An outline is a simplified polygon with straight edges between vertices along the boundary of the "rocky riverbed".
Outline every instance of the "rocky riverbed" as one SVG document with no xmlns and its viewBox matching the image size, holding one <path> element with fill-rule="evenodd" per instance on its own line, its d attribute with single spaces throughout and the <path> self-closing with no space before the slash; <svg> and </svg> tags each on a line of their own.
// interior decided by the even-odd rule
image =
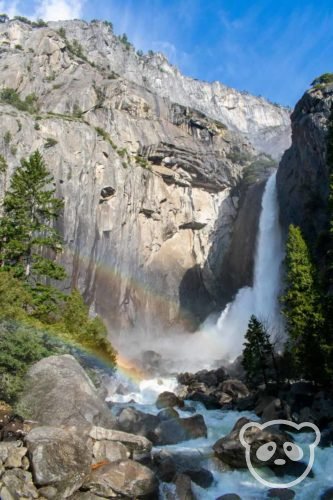
<svg viewBox="0 0 333 500">
<path fill-rule="evenodd" d="M 278 390 L 273 387 L 250 391 L 242 381 L 231 377 L 225 369 L 203 370 L 195 374 L 185 373 L 174 377 L 143 380 L 136 384 L 117 375 L 113 376 L 112 393 L 104 402 L 105 391 L 96 389 L 84 370 L 71 355 L 46 358 L 33 366 L 28 373 L 26 389 L 18 406 L 26 418 L 15 415 L 7 404 L 0 407 L 0 494 L 2 500 L 26 498 L 92 500 L 111 498 L 181 499 L 294 498 L 331 498 L 330 490 L 333 480 L 328 459 L 333 436 L 333 403 L 328 394 L 317 392 L 313 386 L 300 382 Z M 266 488 L 252 478 L 246 467 L 244 448 L 240 442 L 239 431 L 246 422 L 264 423 L 278 417 L 296 422 L 313 421 L 322 430 L 322 438 L 316 453 L 316 460 L 311 476 L 302 483 L 302 487 L 280 490 Z M 246 432 L 246 438 L 251 445 L 251 456 L 256 467 L 260 468 L 266 478 L 282 482 L 299 476 L 306 465 L 307 451 L 311 437 L 309 433 L 289 434 L 290 429 L 278 428 L 260 429 L 254 425 Z M 297 443 L 305 454 L 298 464 L 288 459 L 282 475 L 274 464 L 274 459 L 285 456 L 283 445 L 287 440 Z M 259 447 L 274 441 L 278 445 L 273 458 L 264 464 L 259 461 L 256 454 Z"/>
</svg>

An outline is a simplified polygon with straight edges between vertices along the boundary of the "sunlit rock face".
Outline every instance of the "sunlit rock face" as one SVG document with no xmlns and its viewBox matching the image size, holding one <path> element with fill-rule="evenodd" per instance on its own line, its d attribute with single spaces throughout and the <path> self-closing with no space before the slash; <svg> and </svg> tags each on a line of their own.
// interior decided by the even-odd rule
<svg viewBox="0 0 333 500">
<path fill-rule="evenodd" d="M 289 112 L 260 98 L 237 92 L 220 84 L 208 84 L 185 78 L 160 55 L 142 57 L 124 46 L 103 23 L 86 23 L 79 21 L 52 23 L 46 28 L 34 28 L 18 21 L 0 24 L 0 87 L 13 87 L 23 100 L 30 94 L 36 94 L 39 111 L 27 113 L 5 103 L 0 104 L 1 122 L 0 152 L 9 163 L 8 175 L 0 177 L 0 191 L 2 195 L 19 160 L 39 148 L 54 176 L 57 192 L 65 201 L 64 213 L 58 223 L 64 240 L 64 251 L 60 258 L 69 273 L 65 289 L 76 286 L 82 291 L 93 312 L 98 312 L 114 330 L 139 325 L 154 329 L 177 326 L 194 329 L 205 316 L 230 297 L 236 288 L 252 281 L 251 269 L 240 266 L 236 286 L 231 276 L 224 284 L 223 268 L 228 268 L 225 255 L 230 255 L 230 241 L 237 248 L 237 241 L 232 237 L 236 219 L 240 217 L 243 171 L 264 151 L 278 157 L 289 142 Z M 244 254 L 246 261 L 251 263 L 262 190 L 257 189 Z M 74 39 L 82 46 L 82 52 L 78 51 Z M 3 138 L 10 131 L 10 141 Z"/>
<path fill-rule="evenodd" d="M 292 147 L 284 153 L 278 172 L 277 182 L 280 205 L 281 220 L 286 230 L 290 224 L 300 225 L 308 241 L 314 245 L 319 235 L 327 226 L 327 208 L 329 189 L 329 169 L 327 163 L 327 131 L 333 103 L 333 85 L 327 85 L 320 88 L 314 88 L 305 93 L 297 105 L 292 115 Z"/>
</svg>

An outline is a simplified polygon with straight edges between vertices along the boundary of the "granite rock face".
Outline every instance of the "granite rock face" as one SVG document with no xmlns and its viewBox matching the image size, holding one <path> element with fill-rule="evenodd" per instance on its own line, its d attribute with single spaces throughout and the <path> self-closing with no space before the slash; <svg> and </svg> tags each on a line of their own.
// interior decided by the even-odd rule
<svg viewBox="0 0 333 500">
<path fill-rule="evenodd" d="M 217 83 L 212 85 L 185 78 L 160 55 L 138 56 L 133 49 L 127 49 L 105 24 L 76 21 L 52 23 L 47 27 L 34 28 L 17 20 L 0 24 L 0 88 L 9 87 L 16 90 L 22 101 L 29 95 L 35 94 L 34 110 L 23 111 L 7 102 L 0 103 L 1 124 L 0 151 L 8 163 L 8 173 L 0 177 L 1 196 L 20 160 L 38 148 L 54 176 L 57 193 L 66 203 L 59 225 L 64 241 L 64 251 L 60 258 L 70 276 L 63 288 L 79 287 L 93 313 L 98 312 L 113 330 L 142 326 L 145 330 L 180 325 L 191 330 L 215 308 L 221 306 L 221 289 L 225 300 L 229 300 L 236 288 L 252 281 L 251 271 L 237 273 L 237 285 L 229 275 L 224 285 L 223 266 L 228 267 L 226 261 L 236 220 L 241 209 L 239 201 L 244 170 L 264 151 L 278 157 L 288 144 L 289 112 L 262 99 L 238 92 Z M 250 262 L 256 234 L 252 230 L 243 258 Z M 257 220 L 261 194 L 259 189 L 253 216 Z"/>
<path fill-rule="evenodd" d="M 105 24 L 97 22 L 89 24 L 77 21 L 50 23 L 51 27 L 64 27 L 69 39 L 76 39 L 81 43 L 90 59 L 100 64 L 108 66 L 111 70 L 123 76 L 130 81 L 135 82 L 161 97 L 167 98 L 186 107 L 193 108 L 202 112 L 212 118 L 225 123 L 230 130 L 236 131 L 248 137 L 257 149 L 278 158 L 290 144 L 290 126 L 289 111 L 282 107 L 273 104 L 260 97 L 256 97 L 244 92 L 237 91 L 218 82 L 209 83 L 189 78 L 181 74 L 179 70 L 168 62 L 164 55 L 159 53 L 141 56 L 129 47 L 124 46 Z"/>
<path fill-rule="evenodd" d="M 309 242 L 315 242 L 322 231 L 327 227 L 327 205 L 329 189 L 329 173 L 326 156 L 327 150 L 327 129 L 333 101 L 333 85 L 327 85 L 320 88 L 314 88 L 305 93 L 297 105 L 292 115 L 292 146 L 285 153 L 280 164 L 277 177 L 277 183 L 280 206 L 281 221 L 286 231 L 290 223 L 300 226 Z"/>
</svg>

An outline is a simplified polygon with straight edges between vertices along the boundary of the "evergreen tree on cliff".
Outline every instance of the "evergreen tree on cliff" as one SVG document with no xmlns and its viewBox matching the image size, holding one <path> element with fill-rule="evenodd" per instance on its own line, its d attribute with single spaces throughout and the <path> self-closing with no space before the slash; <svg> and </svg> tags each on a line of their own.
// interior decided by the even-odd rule
<svg viewBox="0 0 333 500">
<path fill-rule="evenodd" d="M 250 319 L 247 332 L 245 338 L 242 363 L 246 373 L 248 381 L 253 383 L 257 382 L 261 372 L 264 383 L 267 384 L 267 370 L 269 366 L 269 359 L 272 355 L 273 351 L 272 345 L 270 341 L 269 335 L 261 322 L 253 314 Z"/>
<path fill-rule="evenodd" d="M 286 319 L 286 325 L 289 336 L 289 346 L 299 375 L 315 381 L 322 381 L 325 372 L 322 341 L 323 325 L 324 321 L 320 297 L 315 278 L 316 272 L 311 257 L 310 252 L 299 227 L 290 225 L 286 249 L 286 275 L 285 292 L 281 299 L 282 305 L 282 311 Z"/>
<path fill-rule="evenodd" d="M 54 288 L 47 286 L 47 280 L 60 280 L 65 278 L 65 270 L 54 261 L 54 257 L 61 249 L 61 242 L 60 237 L 54 226 L 56 220 L 59 216 L 63 207 L 63 201 L 55 197 L 54 180 L 48 171 L 40 152 L 36 151 L 27 159 L 22 160 L 21 164 L 12 177 L 9 190 L 6 192 L 3 204 L 3 215 L 0 221 L 0 260 L 2 269 L 11 269 L 16 277 L 28 283 L 32 290 L 36 301 L 47 312 L 52 302 L 56 302 L 56 292 Z"/>
</svg>

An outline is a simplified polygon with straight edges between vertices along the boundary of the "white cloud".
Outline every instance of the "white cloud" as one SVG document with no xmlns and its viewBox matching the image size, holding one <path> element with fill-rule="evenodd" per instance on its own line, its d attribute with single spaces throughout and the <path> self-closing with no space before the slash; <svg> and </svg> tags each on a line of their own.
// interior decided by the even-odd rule
<svg viewBox="0 0 333 500">
<path fill-rule="evenodd" d="M 19 0 L 6 1 L 2 0 L 1 2 L 0 0 L 0 11 L 1 13 L 5 13 L 11 18 L 19 14 L 18 9 Z"/>
<path fill-rule="evenodd" d="M 85 0 L 39 0 L 35 8 L 34 17 L 41 18 L 47 21 L 66 20 L 71 19 L 78 18 L 82 17 L 83 8 L 84 6 Z"/>
</svg>

